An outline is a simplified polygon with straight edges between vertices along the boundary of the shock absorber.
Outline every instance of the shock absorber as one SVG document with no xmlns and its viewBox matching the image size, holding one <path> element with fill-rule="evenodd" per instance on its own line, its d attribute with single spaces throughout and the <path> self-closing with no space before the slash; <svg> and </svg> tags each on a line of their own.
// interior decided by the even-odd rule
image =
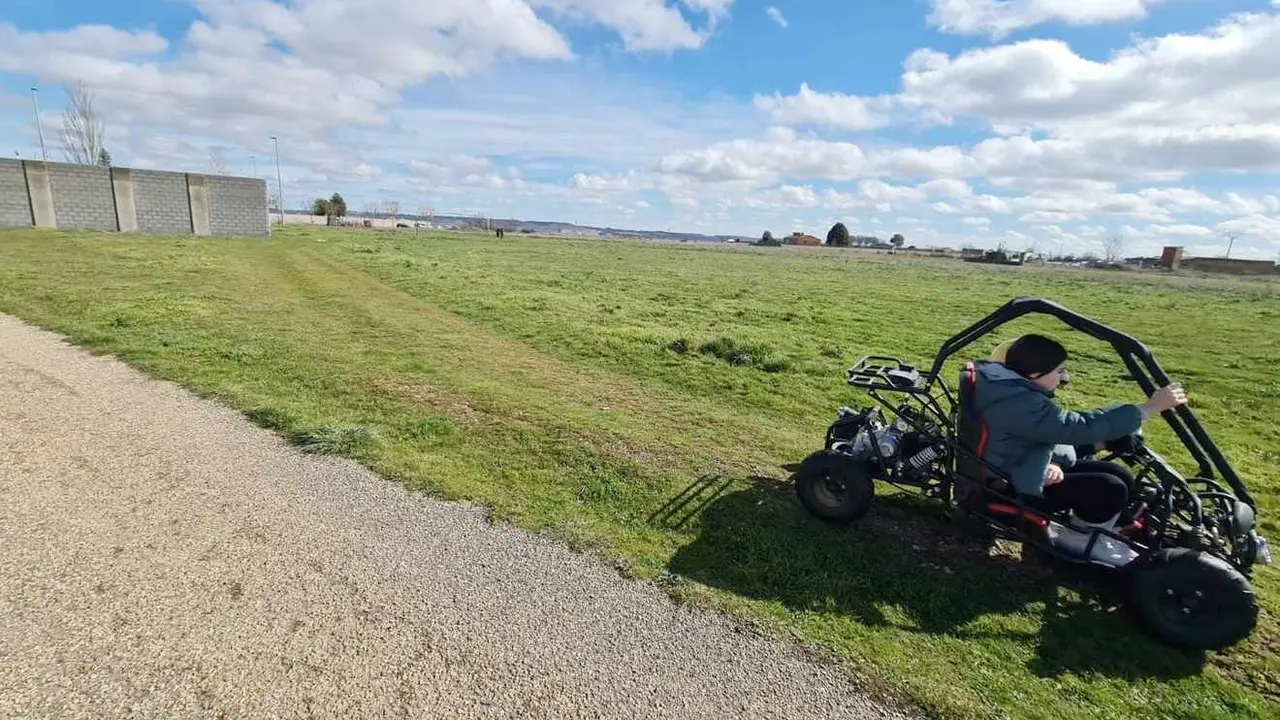
<svg viewBox="0 0 1280 720">
<path fill-rule="evenodd" d="M 925 448 L 909 458 L 907 462 L 914 470 L 918 471 L 922 470 L 939 457 L 941 454 L 937 444 Z"/>
</svg>

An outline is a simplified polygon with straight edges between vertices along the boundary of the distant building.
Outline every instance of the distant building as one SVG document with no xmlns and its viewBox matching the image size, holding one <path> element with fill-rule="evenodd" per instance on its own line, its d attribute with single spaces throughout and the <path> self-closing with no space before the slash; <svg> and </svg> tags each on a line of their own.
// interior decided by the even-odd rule
<svg viewBox="0 0 1280 720">
<path fill-rule="evenodd" d="M 1180 264 L 1181 269 L 1203 272 L 1237 275 L 1249 275 L 1260 276 L 1271 275 L 1275 273 L 1276 265 L 1273 261 L 1239 259 L 1231 258 L 1205 258 L 1197 257 L 1182 260 Z"/>
<path fill-rule="evenodd" d="M 1164 248 L 1160 263 L 1161 267 L 1173 270 L 1183 269 L 1202 272 L 1239 275 L 1268 275 L 1275 274 L 1277 268 L 1276 263 L 1272 261 L 1211 257 L 1184 257 L 1183 247 L 1169 246 Z"/>
<path fill-rule="evenodd" d="M 795 232 L 784 241 L 788 244 L 810 246 L 818 246 L 822 245 L 822 241 L 816 237 L 799 232 Z"/>
</svg>

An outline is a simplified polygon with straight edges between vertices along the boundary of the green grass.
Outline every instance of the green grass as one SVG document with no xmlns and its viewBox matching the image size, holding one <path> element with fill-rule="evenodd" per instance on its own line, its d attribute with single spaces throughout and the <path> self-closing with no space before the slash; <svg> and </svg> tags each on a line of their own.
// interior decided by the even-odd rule
<svg viewBox="0 0 1280 720">
<path fill-rule="evenodd" d="M 847 530 L 828 528 L 804 515 L 780 468 L 817 448 L 838 404 L 869 404 L 843 384 L 843 369 L 863 354 L 889 354 L 925 363 L 943 340 L 1016 294 L 1050 297 L 1144 339 L 1168 371 L 1187 386 L 1197 412 L 1260 500 L 1264 533 L 1280 539 L 1280 293 L 1274 283 L 973 265 L 824 250 L 729 248 L 561 240 L 290 229 L 267 241 L 145 237 L 25 230 L 0 232 L 0 309 L 236 407 L 312 452 L 345 454 L 415 489 L 486 505 L 499 517 L 612 559 L 634 576 L 657 582 L 679 599 L 714 606 L 847 660 L 863 677 L 941 717 L 1118 718 L 1262 718 L 1280 715 L 1277 571 L 1265 567 L 1254 578 L 1265 608 L 1259 633 L 1227 654 L 1180 653 L 1148 640 L 1121 614 L 1078 584 L 988 553 L 939 518 L 935 506 L 885 493 L 865 521 Z M 1140 397 L 1108 350 L 1052 320 L 1020 320 L 972 350 L 981 355 L 1002 340 L 1030 329 L 1051 330 L 1072 349 L 1073 384 L 1062 400 L 1076 407 Z M 1169 442 L 1166 429 L 1150 427 L 1153 442 Z"/>
</svg>

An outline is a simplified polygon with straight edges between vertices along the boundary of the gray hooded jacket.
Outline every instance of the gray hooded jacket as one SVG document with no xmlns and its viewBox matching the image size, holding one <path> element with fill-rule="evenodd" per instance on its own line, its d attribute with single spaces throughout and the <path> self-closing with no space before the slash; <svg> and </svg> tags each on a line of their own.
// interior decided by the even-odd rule
<svg viewBox="0 0 1280 720">
<path fill-rule="evenodd" d="M 1052 402 L 1053 395 L 997 361 L 975 361 L 975 388 L 976 410 L 987 421 L 988 437 L 984 459 L 1007 475 L 1017 491 L 1026 495 L 1041 496 L 1048 466 L 1053 459 L 1065 468 L 1074 462 L 1074 446 L 1117 439 L 1137 431 L 1143 420 L 1140 408 L 1132 403 L 1086 412 L 1074 412 L 1061 409 Z"/>
</svg>

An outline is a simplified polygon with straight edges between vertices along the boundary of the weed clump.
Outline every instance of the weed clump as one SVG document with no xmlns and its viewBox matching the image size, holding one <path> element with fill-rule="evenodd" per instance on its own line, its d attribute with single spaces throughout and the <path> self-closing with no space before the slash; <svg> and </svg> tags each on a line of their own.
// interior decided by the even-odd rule
<svg viewBox="0 0 1280 720">
<path fill-rule="evenodd" d="M 439 443 L 453 438 L 457 433 L 457 429 L 450 417 L 443 415 L 433 415 L 417 421 L 412 424 L 408 431 L 408 435 L 413 439 L 433 443 Z"/>
<path fill-rule="evenodd" d="M 773 373 L 785 371 L 791 367 L 790 361 L 775 352 L 767 346 L 739 342 L 729 337 L 719 337 L 703 344 L 698 348 L 699 353 L 716 357 L 732 366 L 747 367 L 755 367 L 766 372 Z"/>
<path fill-rule="evenodd" d="M 337 455 L 354 458 L 362 457 L 375 451 L 380 447 L 381 441 L 376 431 L 371 427 L 364 425 L 322 425 L 317 427 L 299 430 L 292 433 L 290 439 L 304 452 L 322 455 Z"/>
</svg>

